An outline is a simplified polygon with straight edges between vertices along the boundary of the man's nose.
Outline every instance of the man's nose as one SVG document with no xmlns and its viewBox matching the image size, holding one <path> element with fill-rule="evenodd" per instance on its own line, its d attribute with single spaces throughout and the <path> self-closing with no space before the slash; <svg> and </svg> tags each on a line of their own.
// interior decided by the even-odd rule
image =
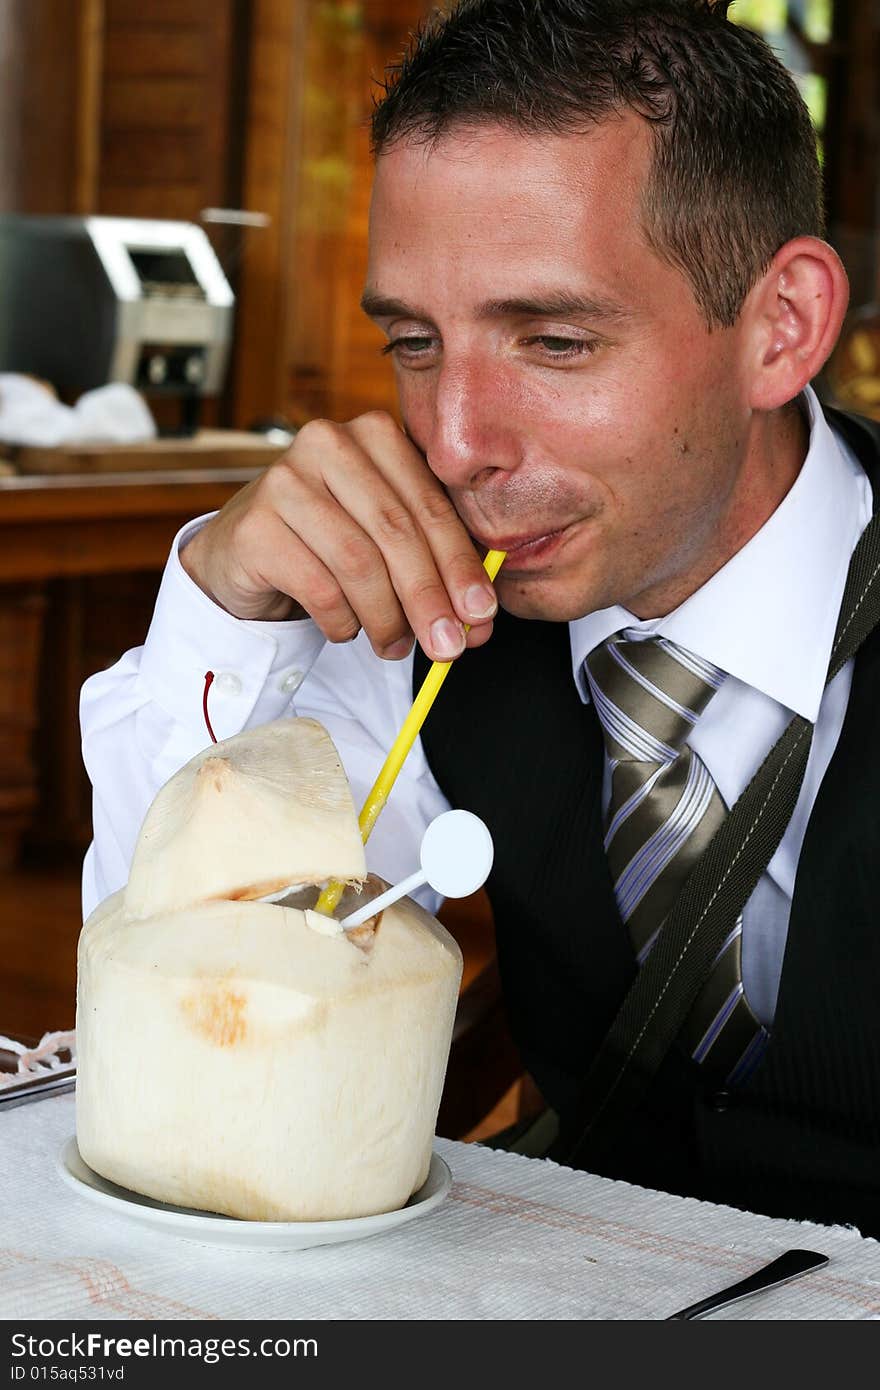
<svg viewBox="0 0 880 1390">
<path fill-rule="evenodd" d="M 426 451 L 427 460 L 436 477 L 448 487 L 465 488 L 474 486 L 480 477 L 500 469 L 508 471 L 516 467 L 517 458 L 514 440 L 509 401 L 505 410 L 506 393 L 503 381 L 484 366 L 461 363 L 445 363 L 437 372 Z"/>
</svg>

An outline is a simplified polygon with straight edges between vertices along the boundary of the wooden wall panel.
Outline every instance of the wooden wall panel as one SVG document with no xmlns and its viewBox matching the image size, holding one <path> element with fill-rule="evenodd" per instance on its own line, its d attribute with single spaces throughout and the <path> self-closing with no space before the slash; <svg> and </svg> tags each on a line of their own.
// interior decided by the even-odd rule
<svg viewBox="0 0 880 1390">
<path fill-rule="evenodd" d="M 316 414 L 344 420 L 365 409 L 395 405 L 390 365 L 378 354 L 382 339 L 358 308 L 366 264 L 368 209 L 372 170 L 367 132 L 374 80 L 405 44 L 408 33 L 431 7 L 429 0 L 348 0 L 331 6 L 316 0 L 255 0 L 244 204 L 271 216 L 272 228 L 249 238 L 243 265 L 235 391 L 236 423 L 281 412 L 298 425 Z"/>
<path fill-rule="evenodd" d="M 185 134 L 202 131 L 205 123 L 204 102 L 204 81 L 198 77 L 169 79 L 161 75 L 135 78 L 128 75 L 119 78 L 105 69 L 103 123 L 108 134 L 140 130 L 149 133 L 168 130 Z"/>
<path fill-rule="evenodd" d="M 285 363 L 281 348 L 286 336 L 285 323 L 291 308 L 293 279 L 298 270 L 290 256 L 297 183 L 299 121 L 295 87 L 301 41 L 303 8 L 296 0 L 253 0 L 250 46 L 249 95 L 245 127 L 245 164 L 243 176 L 243 207 L 268 217 L 268 226 L 246 231 L 242 241 L 242 258 L 238 284 L 237 328 L 232 370 L 235 424 L 245 428 L 255 420 L 282 413 L 286 406 Z"/>
<path fill-rule="evenodd" d="M 297 268 L 293 305 L 283 349 L 287 369 L 290 406 L 298 420 L 313 414 L 346 418 L 351 369 L 343 350 L 347 320 L 358 312 L 359 288 L 352 301 L 347 287 L 359 274 L 366 243 L 363 226 L 352 237 L 351 216 L 358 199 L 358 176 L 363 162 L 360 149 L 366 137 L 364 126 L 369 90 L 367 6 L 355 4 L 333 10 L 309 3 L 304 47 L 299 66 L 301 118 L 292 258 Z M 348 259 L 353 255 L 358 266 L 349 266 Z"/>
<path fill-rule="evenodd" d="M 180 29 L 169 26 L 158 27 L 154 18 L 150 21 L 153 27 L 147 27 L 143 24 L 120 24 L 117 17 L 117 23 L 107 31 L 104 47 L 105 65 L 117 78 L 151 76 L 187 76 L 206 73 L 207 53 L 200 27 Z"/>
<path fill-rule="evenodd" d="M 103 182 L 110 186 L 135 183 L 153 189 L 157 184 L 166 186 L 197 185 L 201 177 L 202 140 L 198 131 L 151 131 L 115 129 L 107 132 L 102 143 L 101 170 Z"/>
<path fill-rule="evenodd" d="M 94 209 L 107 215 L 199 222 L 205 207 L 240 207 L 243 129 L 240 117 L 247 81 L 250 0 L 142 0 L 104 0 L 100 110 L 100 138 Z M 235 245 L 223 229 L 206 228 L 236 291 Z M 202 418 L 206 424 L 231 424 L 232 412 L 229 388 L 219 401 L 206 401 Z M 175 402 L 153 400 L 150 404 L 161 428 L 177 425 L 179 412 Z"/>
<path fill-rule="evenodd" d="M 203 207 L 226 204 L 229 187 L 230 146 L 235 137 L 229 127 L 230 85 L 235 79 L 233 46 L 237 0 L 180 0 L 176 3 L 104 0 L 103 67 L 101 102 L 101 141 L 96 210 L 109 215 L 169 217 L 197 221 Z"/>
<path fill-rule="evenodd" d="M 223 0 L 106 0 L 114 23 L 131 27 L 152 28 L 156 27 L 185 28 L 193 26 L 209 26 L 216 11 L 222 8 Z"/>
<path fill-rule="evenodd" d="M 38 214 L 65 214 L 77 210 L 77 164 L 78 56 L 80 39 L 80 5 L 69 0 L 0 0 L 0 212 L 24 212 Z"/>
<path fill-rule="evenodd" d="M 329 412 L 336 418 L 347 418 L 378 406 L 395 412 L 397 407 L 391 363 L 379 352 L 385 338 L 358 308 L 366 274 L 369 208 L 374 165 L 369 148 L 369 124 L 373 95 L 387 65 L 403 50 L 411 32 L 435 6 L 423 0 L 368 0 L 363 6 L 362 41 L 349 111 L 349 138 L 347 150 L 350 167 L 348 199 L 332 272 L 334 339 L 329 378 Z"/>
</svg>

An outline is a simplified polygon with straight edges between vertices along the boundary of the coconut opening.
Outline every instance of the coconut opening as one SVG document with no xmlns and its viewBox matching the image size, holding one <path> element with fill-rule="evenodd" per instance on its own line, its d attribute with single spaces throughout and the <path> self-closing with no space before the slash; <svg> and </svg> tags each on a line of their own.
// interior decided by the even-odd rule
<svg viewBox="0 0 880 1390">
<path fill-rule="evenodd" d="M 273 905 L 297 909 L 306 913 L 306 920 L 309 926 L 326 934 L 335 934 L 330 924 L 335 923 L 338 930 L 343 930 L 339 924 L 350 913 L 363 906 L 386 891 L 389 885 L 376 875 L 368 874 L 363 882 L 347 885 L 332 915 L 314 913 L 314 908 L 327 882 L 296 887 Z M 377 914 L 358 926 L 345 932 L 347 939 L 367 953 L 372 947 L 384 913 L 380 910 Z"/>
</svg>

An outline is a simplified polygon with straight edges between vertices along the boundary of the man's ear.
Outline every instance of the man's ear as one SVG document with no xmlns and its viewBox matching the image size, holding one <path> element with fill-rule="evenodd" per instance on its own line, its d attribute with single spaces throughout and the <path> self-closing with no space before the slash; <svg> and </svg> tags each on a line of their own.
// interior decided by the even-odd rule
<svg viewBox="0 0 880 1390">
<path fill-rule="evenodd" d="M 833 248 L 818 238 L 805 236 L 790 240 L 779 250 L 761 280 L 753 287 L 744 306 L 751 349 L 750 405 L 757 410 L 771 410 L 790 402 L 820 371 L 837 341 L 848 305 L 849 287 L 845 269 Z"/>
</svg>

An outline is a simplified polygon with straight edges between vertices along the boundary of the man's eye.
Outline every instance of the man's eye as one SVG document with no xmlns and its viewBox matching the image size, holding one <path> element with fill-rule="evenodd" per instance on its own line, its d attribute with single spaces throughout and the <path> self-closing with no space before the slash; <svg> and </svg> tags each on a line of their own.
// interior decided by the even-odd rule
<svg viewBox="0 0 880 1390">
<path fill-rule="evenodd" d="M 535 335 L 525 340 L 525 346 L 531 346 L 536 345 L 553 358 L 574 358 L 591 354 L 596 350 L 598 344 L 591 340 L 553 335 Z"/>
<path fill-rule="evenodd" d="M 416 355 L 423 354 L 431 350 L 435 341 L 431 336 L 402 336 L 391 340 L 381 348 L 382 355 L 396 354 L 400 356 L 409 354 Z"/>
</svg>

